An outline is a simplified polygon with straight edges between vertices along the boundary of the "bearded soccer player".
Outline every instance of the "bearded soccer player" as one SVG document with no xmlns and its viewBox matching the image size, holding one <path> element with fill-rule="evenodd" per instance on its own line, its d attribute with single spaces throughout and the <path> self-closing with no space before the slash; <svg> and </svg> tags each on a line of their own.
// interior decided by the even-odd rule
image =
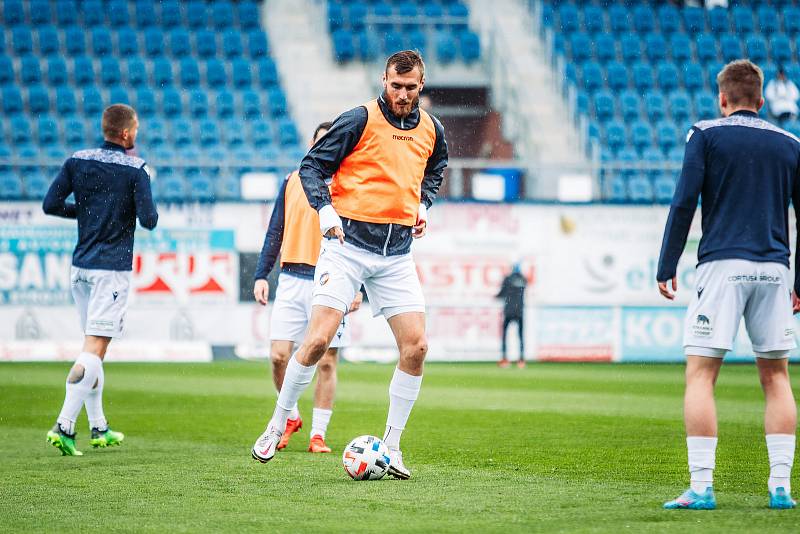
<svg viewBox="0 0 800 534">
<path fill-rule="evenodd" d="M 676 272 L 698 202 L 702 198 L 702 237 L 699 245 L 696 290 L 687 311 L 683 345 L 687 359 L 684 410 L 690 486 L 681 496 L 664 504 L 666 509 L 713 509 L 717 506 L 712 484 L 718 433 L 714 388 L 725 353 L 731 350 L 742 316 L 751 340 L 766 404 L 764 425 L 770 470 L 768 482 L 769 508 L 795 508 L 790 492 L 790 476 L 794 457 L 797 410 L 788 374 L 788 352 L 795 347 L 793 312 L 800 310 L 800 270 L 796 268 L 793 283 L 790 278 L 789 206 L 792 201 L 796 215 L 800 207 L 800 141 L 793 135 L 757 117 L 762 101 L 763 72 L 747 59 L 729 63 L 717 76 L 718 99 L 723 118 L 698 122 L 688 131 L 683 166 L 666 224 L 657 275 L 659 292 L 671 301 L 677 288 Z"/>
<path fill-rule="evenodd" d="M 82 350 L 67 376 L 65 400 L 55 426 L 47 434 L 47 440 L 65 455 L 81 455 L 75 444 L 75 424 L 81 409 L 85 404 L 91 430 L 91 446 L 98 447 L 121 444 L 124 435 L 109 428 L 102 406 L 102 394 L 104 386 L 103 360 L 111 339 L 122 335 L 132 268 L 134 236 L 137 216 L 143 227 L 151 230 L 157 225 L 158 215 L 152 197 L 150 179 L 144 160 L 125 153 L 133 148 L 139 125 L 135 109 L 123 104 L 114 104 L 103 111 L 102 128 L 105 141 L 100 148 L 78 151 L 67 160 L 51 185 L 43 203 L 44 213 L 78 220 L 78 241 L 73 256 L 71 275 L 71 287 L 85 336 Z M 66 202 L 70 194 L 74 194 L 75 202 Z"/>
<path fill-rule="evenodd" d="M 266 305 L 269 292 L 267 277 L 280 253 L 281 259 L 281 271 L 272 312 L 270 329 L 272 374 L 276 391 L 280 392 L 287 364 L 296 344 L 301 343 L 310 317 L 314 274 L 319 255 L 322 238 L 319 228 L 319 215 L 309 204 L 300 181 L 299 174 L 296 170 L 287 176 L 279 189 L 255 274 L 254 297 L 261 305 Z M 324 453 L 332 452 L 325 441 L 326 431 L 331 418 L 337 380 L 336 369 L 338 350 L 348 344 L 349 334 L 345 317 L 325 354 L 319 362 L 309 446 L 309 452 Z M 291 410 L 278 450 L 285 448 L 291 435 L 303 427 L 297 404 Z M 313 135 L 312 146 L 331 128 L 331 122 L 319 124 Z M 349 312 L 355 311 L 360 307 L 362 296 L 359 290 Z"/>
<path fill-rule="evenodd" d="M 410 249 L 413 238 L 422 238 L 426 232 L 427 213 L 439 189 L 447 163 L 447 148 L 443 128 L 439 121 L 418 107 L 419 95 L 424 85 L 425 66 L 419 54 L 413 51 L 401 51 L 388 58 L 383 75 L 383 93 L 379 98 L 346 112 L 335 121 L 330 131 L 308 153 L 301 164 L 299 175 L 310 205 L 319 212 L 321 233 L 326 237 L 315 274 L 312 314 L 306 335 L 301 346 L 289 363 L 272 419 L 253 447 L 252 454 L 259 461 L 266 462 L 273 458 L 292 408 L 313 377 L 317 363 L 325 353 L 353 299 L 363 282 L 374 314 L 386 317 L 398 345 L 399 361 L 389 387 L 389 407 L 384 440 L 390 451 L 389 475 L 402 479 L 410 478 L 400 450 L 400 438 L 420 389 L 427 344 L 425 333 L 425 301 Z M 332 179 L 330 191 L 325 179 L 330 175 Z"/>
</svg>

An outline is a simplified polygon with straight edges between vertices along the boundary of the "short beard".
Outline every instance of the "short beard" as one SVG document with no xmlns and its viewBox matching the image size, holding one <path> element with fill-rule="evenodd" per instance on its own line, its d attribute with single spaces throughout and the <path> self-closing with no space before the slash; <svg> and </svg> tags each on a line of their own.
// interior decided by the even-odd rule
<svg viewBox="0 0 800 534">
<path fill-rule="evenodd" d="M 407 107 L 408 111 L 403 111 L 401 112 L 399 108 L 395 110 L 395 104 L 390 102 L 390 108 L 393 114 L 394 114 L 399 118 L 403 119 L 409 116 L 413 111 L 418 104 L 419 99 L 418 97 L 411 101 L 409 106 Z"/>
</svg>

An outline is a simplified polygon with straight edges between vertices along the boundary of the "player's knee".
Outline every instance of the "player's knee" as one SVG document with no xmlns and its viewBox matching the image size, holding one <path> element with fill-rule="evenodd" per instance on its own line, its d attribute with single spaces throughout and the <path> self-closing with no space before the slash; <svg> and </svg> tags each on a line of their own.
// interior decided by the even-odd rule
<svg viewBox="0 0 800 534">
<path fill-rule="evenodd" d="M 277 350 L 273 350 L 270 354 L 271 361 L 274 366 L 286 366 L 292 353 Z"/>
<path fill-rule="evenodd" d="M 318 363 L 317 371 L 322 375 L 331 375 L 335 372 L 336 368 L 336 362 L 335 358 L 332 358 L 327 355 Z"/>
<path fill-rule="evenodd" d="M 761 369 L 759 374 L 760 382 L 764 390 L 771 390 L 782 386 L 789 383 L 788 377 L 788 373 L 782 370 L 765 370 Z"/>
<path fill-rule="evenodd" d="M 79 383 L 83 378 L 85 374 L 85 370 L 83 366 L 78 364 L 74 364 L 70 371 L 67 378 L 67 382 L 72 384 Z"/>
<path fill-rule="evenodd" d="M 305 344 L 308 354 L 318 360 L 319 360 L 328 348 L 329 340 L 326 336 L 319 334 L 310 334 L 306 339 L 304 344 Z"/>
<path fill-rule="evenodd" d="M 405 344 L 402 351 L 404 356 L 409 360 L 421 363 L 424 359 L 428 350 L 428 345 L 426 337 L 422 335 Z"/>
</svg>

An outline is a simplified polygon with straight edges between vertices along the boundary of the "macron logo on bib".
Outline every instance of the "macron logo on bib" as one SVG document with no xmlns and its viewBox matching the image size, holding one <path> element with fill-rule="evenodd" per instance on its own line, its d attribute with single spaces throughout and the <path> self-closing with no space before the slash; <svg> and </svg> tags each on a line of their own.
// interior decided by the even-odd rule
<svg viewBox="0 0 800 534">
<path fill-rule="evenodd" d="M 394 140 L 407 141 L 413 142 L 414 138 L 411 136 L 399 135 L 393 134 L 392 137 Z"/>
</svg>

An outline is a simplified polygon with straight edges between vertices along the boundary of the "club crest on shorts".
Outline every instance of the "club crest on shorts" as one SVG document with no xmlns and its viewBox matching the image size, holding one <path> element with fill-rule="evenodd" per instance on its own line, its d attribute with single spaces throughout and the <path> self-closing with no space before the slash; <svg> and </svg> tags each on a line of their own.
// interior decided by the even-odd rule
<svg viewBox="0 0 800 534">
<path fill-rule="evenodd" d="M 330 273 L 328 272 L 324 272 L 320 277 L 319 283 L 322 287 L 323 286 L 328 282 L 330 278 Z"/>
<path fill-rule="evenodd" d="M 707 337 L 711 336 L 713 332 L 713 328 L 711 325 L 711 321 L 709 317 L 702 314 L 698 314 L 696 318 L 695 324 L 693 326 L 693 332 L 695 336 L 700 337 Z"/>
</svg>

